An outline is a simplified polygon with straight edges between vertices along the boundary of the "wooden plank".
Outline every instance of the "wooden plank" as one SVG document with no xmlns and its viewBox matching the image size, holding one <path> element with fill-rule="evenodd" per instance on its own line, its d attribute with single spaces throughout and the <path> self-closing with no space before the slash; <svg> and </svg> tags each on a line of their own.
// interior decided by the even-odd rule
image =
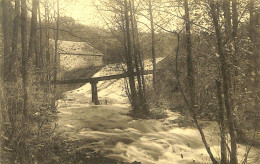
<svg viewBox="0 0 260 164">
<path fill-rule="evenodd" d="M 64 80 L 58 80 L 57 79 L 56 84 L 71 84 L 88 83 L 92 83 L 100 81 L 110 80 L 124 78 L 129 77 L 129 73 L 127 72 L 125 73 L 115 75 L 105 76 L 100 77 L 96 77 L 84 79 L 80 79 Z M 151 74 L 154 72 L 151 70 L 146 70 L 145 72 L 144 70 L 144 75 Z M 134 76 L 138 75 L 136 74 L 138 73 L 134 72 Z M 51 84 L 54 84 L 53 80 L 52 82 L 51 80 Z"/>
</svg>

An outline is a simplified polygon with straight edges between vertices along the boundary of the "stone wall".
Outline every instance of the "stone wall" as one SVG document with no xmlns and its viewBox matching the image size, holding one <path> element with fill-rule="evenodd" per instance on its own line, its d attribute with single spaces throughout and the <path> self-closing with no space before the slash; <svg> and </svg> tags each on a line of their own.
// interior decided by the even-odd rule
<svg viewBox="0 0 260 164">
<path fill-rule="evenodd" d="M 92 56 L 82 55 L 60 54 L 60 69 L 63 71 L 68 71 L 77 69 L 81 68 L 85 68 L 95 66 L 102 66 L 103 64 L 103 56 Z"/>
</svg>

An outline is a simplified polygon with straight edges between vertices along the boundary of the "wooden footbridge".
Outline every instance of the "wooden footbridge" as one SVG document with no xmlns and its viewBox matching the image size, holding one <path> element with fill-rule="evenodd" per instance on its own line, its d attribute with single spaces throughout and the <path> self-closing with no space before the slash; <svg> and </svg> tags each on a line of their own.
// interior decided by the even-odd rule
<svg viewBox="0 0 260 164">
<path fill-rule="evenodd" d="M 117 79 L 125 78 L 130 76 L 131 74 L 129 72 L 125 72 L 125 73 L 113 75 L 99 77 L 95 77 L 83 79 L 79 79 L 63 80 L 57 80 L 56 82 L 52 81 L 51 84 L 74 84 L 85 83 L 89 83 L 91 84 L 92 96 L 92 101 L 95 105 L 99 105 L 98 95 L 97 84 L 100 81 L 110 80 Z M 143 72 L 143 75 L 152 74 L 153 72 L 153 70 L 147 70 Z M 133 72 L 133 76 L 137 76 L 137 72 Z"/>
</svg>

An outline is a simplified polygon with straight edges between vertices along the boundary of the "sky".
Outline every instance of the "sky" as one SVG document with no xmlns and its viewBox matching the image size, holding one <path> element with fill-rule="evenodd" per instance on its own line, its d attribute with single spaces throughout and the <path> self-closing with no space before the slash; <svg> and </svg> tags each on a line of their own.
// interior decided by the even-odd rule
<svg viewBox="0 0 260 164">
<path fill-rule="evenodd" d="M 85 25 L 102 27 L 105 28 L 107 28 L 106 22 L 105 22 L 100 14 L 100 10 L 99 12 L 97 8 L 102 8 L 101 5 L 102 5 L 99 0 L 60 0 L 60 15 L 63 16 L 68 16 L 74 18 L 77 22 Z M 146 19 L 148 18 L 140 17 L 139 16 L 139 21 L 143 22 L 145 24 L 139 24 L 139 27 L 144 30 L 148 30 L 146 26 L 146 25 L 150 26 L 150 24 L 149 20 Z M 156 17 L 155 16 L 154 21 L 156 21 Z M 51 1 L 55 1 L 57 0 L 53 0 Z"/>
<path fill-rule="evenodd" d="M 60 16 L 66 16 L 71 17 L 77 21 L 77 22 L 85 25 L 104 28 L 108 28 L 105 22 L 100 14 L 100 12 L 97 8 L 97 7 L 102 8 L 102 6 L 100 2 L 100 0 L 59 0 L 60 6 Z M 166 10 L 174 15 L 178 15 L 180 17 L 178 18 L 175 16 L 170 16 L 170 14 L 167 14 L 159 11 L 156 13 L 154 13 L 154 21 L 156 25 L 155 28 L 157 28 L 157 24 L 160 24 L 161 28 L 162 26 L 166 29 L 171 31 L 174 30 L 180 31 L 179 27 L 183 27 L 183 19 L 180 18 L 184 15 L 183 14 L 179 14 L 180 9 L 178 8 L 172 8 L 170 9 L 166 7 L 162 10 Z M 139 16 L 139 22 L 143 22 L 138 24 L 139 28 L 145 31 L 149 31 L 150 21 L 145 18 L 141 16 Z M 55 3 L 58 1 L 56 0 L 48 0 L 50 4 Z M 200 22 L 202 26 L 208 26 L 208 22 L 204 22 L 204 24 Z M 191 13 L 191 19 L 193 19 L 194 14 L 195 13 Z M 198 20 L 202 20 L 199 17 L 195 18 Z M 144 14 L 146 15 L 149 13 L 145 12 Z M 105 16 L 109 16 L 105 12 Z M 44 12 L 44 9 L 41 9 L 42 12 Z M 104 1 L 110 1 L 108 0 L 101 0 Z M 202 12 L 205 9 L 201 9 Z M 169 4 L 165 3 L 167 7 L 167 5 Z M 153 11 L 156 12 L 156 9 Z M 146 26 L 147 24 L 148 28 Z"/>
<path fill-rule="evenodd" d="M 63 16 L 69 16 L 73 18 L 78 22 L 82 24 L 94 26 L 104 26 L 104 23 L 101 18 L 96 6 L 100 5 L 99 1 L 95 0 L 60 0 L 60 10 L 61 8 L 60 15 Z"/>
<path fill-rule="evenodd" d="M 102 3 L 101 5 L 100 0 L 59 0 L 60 8 L 60 16 L 64 16 L 71 17 L 77 21 L 78 23 L 94 27 L 107 28 L 109 28 L 104 20 L 105 18 L 107 22 L 110 22 L 106 19 L 109 18 L 108 14 L 109 13 L 100 11 L 96 8 L 102 8 Z M 154 22 L 159 24 L 163 22 L 167 22 L 162 26 L 168 30 L 172 31 L 173 30 L 177 30 L 178 25 L 180 25 L 180 24 L 176 17 L 169 16 L 169 14 L 166 14 L 154 11 Z M 142 23 L 138 23 L 139 30 L 142 31 L 150 31 L 150 21 L 145 17 L 139 15 L 137 19 Z M 57 0 L 48 0 L 50 4 L 54 4 L 54 8 L 56 9 L 56 4 Z M 143 11 L 145 15 L 149 16 L 147 11 Z M 177 12 L 172 9 L 170 10 L 172 11 L 168 10 L 171 12 Z M 155 28 L 160 29 L 156 24 Z M 42 12 L 44 12 L 44 9 L 41 9 Z M 110 1 L 108 0 L 101 0 L 104 1 Z M 102 17 L 100 13 L 100 12 L 102 12 Z M 148 10 L 148 5 L 147 8 Z"/>
</svg>

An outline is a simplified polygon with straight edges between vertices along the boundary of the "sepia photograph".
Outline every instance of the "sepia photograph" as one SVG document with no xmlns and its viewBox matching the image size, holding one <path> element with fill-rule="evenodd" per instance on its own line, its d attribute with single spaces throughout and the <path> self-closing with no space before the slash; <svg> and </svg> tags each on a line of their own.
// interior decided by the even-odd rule
<svg viewBox="0 0 260 164">
<path fill-rule="evenodd" d="M 260 0 L 0 0 L 0 164 L 260 164 Z"/>
</svg>

